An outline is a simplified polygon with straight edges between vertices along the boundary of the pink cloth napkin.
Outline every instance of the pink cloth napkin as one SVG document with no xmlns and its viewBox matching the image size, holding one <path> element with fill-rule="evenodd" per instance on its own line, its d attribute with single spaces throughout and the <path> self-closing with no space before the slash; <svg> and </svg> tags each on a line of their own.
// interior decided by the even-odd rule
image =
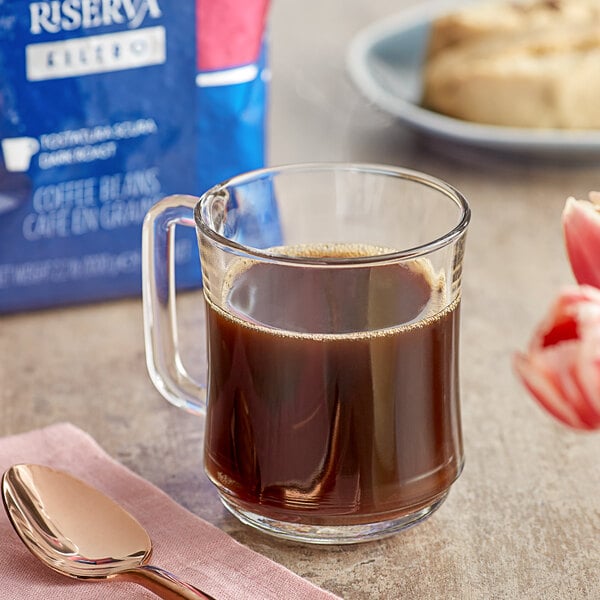
<svg viewBox="0 0 600 600">
<path fill-rule="evenodd" d="M 26 462 L 43 464 L 67 471 L 101 490 L 124 506 L 148 530 L 154 548 L 150 563 L 174 573 L 220 600 L 324 600 L 336 598 L 278 564 L 240 544 L 217 528 L 194 515 L 176 503 L 160 490 L 108 456 L 91 437 L 71 424 L 59 424 L 0 440 L 0 468 L 2 473 L 13 464 Z M 88 582 L 71 579 L 54 572 L 40 563 L 25 547 L 12 528 L 5 511 L 0 510 L 0 597 L 4 600 L 22 600 L 36 598 L 47 600 L 74 600 L 156 598 L 152 593 L 137 585 L 116 580 L 108 582 Z"/>
</svg>

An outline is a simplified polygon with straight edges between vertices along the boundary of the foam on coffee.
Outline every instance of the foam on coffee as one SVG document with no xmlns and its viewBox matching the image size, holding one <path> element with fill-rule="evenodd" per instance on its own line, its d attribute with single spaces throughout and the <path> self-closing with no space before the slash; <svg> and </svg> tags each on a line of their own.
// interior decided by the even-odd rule
<svg viewBox="0 0 600 600">
<path fill-rule="evenodd" d="M 418 258 L 403 262 L 400 268 L 405 268 L 422 277 L 427 283 L 430 293 L 429 299 L 425 307 L 410 321 L 386 327 L 364 331 L 359 330 L 345 333 L 317 333 L 292 331 L 284 327 L 273 327 L 253 321 L 235 308 L 230 301 L 230 297 L 240 277 L 254 266 L 266 263 L 249 258 L 240 258 L 231 264 L 224 278 L 220 296 L 220 305 L 208 300 L 215 310 L 224 316 L 246 327 L 270 331 L 271 334 L 314 339 L 371 337 L 388 335 L 398 330 L 405 330 L 425 326 L 432 319 L 439 318 L 440 314 L 453 310 L 460 300 L 459 296 L 453 300 L 450 305 L 446 306 L 447 291 L 445 273 L 441 271 L 436 273 L 429 259 L 425 258 Z M 330 258 L 334 259 L 376 257 L 396 252 L 393 248 L 363 244 L 346 244 L 325 243 L 321 244 L 302 244 L 291 246 L 277 246 L 267 250 L 275 259 L 279 256 L 312 259 Z M 307 269 L 327 268 L 331 269 L 346 268 L 324 264 L 322 267 L 306 266 Z M 356 268 L 360 265 L 349 265 L 349 268 Z M 290 265 L 289 269 L 296 268 Z M 380 266 L 373 269 L 382 269 Z"/>
</svg>

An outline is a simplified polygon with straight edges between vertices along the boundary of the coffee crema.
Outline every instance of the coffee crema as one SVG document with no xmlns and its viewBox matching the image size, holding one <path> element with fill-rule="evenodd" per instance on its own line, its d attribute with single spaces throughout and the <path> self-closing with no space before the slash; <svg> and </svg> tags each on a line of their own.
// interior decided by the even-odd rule
<svg viewBox="0 0 600 600">
<path fill-rule="evenodd" d="M 209 361 L 208 402 L 205 439 L 206 472 L 229 503 L 276 520 L 312 524 L 354 525 L 401 517 L 444 497 L 463 465 L 458 396 L 458 355 L 459 297 L 446 304 L 444 281 L 424 258 L 409 262 L 341 267 L 329 265 L 313 266 L 241 261 L 230 270 L 222 295 L 223 308 L 206 301 Z M 362 245 L 333 245 L 278 248 L 276 253 L 297 256 L 341 258 L 381 254 L 385 251 Z"/>
</svg>

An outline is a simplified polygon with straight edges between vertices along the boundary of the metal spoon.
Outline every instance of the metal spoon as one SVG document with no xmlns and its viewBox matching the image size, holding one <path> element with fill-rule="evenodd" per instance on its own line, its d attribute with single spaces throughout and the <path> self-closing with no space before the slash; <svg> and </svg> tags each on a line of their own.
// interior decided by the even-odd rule
<svg viewBox="0 0 600 600">
<path fill-rule="evenodd" d="M 53 570 L 73 578 L 99 580 L 115 578 L 138 583 L 165 600 L 179 600 L 216 599 L 159 568 L 146 564 L 152 549 L 151 541 L 146 531 L 133 517 L 114 501 L 96 489 L 68 474 L 45 466 L 21 464 L 13 466 L 6 471 L 2 479 L 2 496 L 9 519 L 20 538 L 34 555 Z"/>
</svg>

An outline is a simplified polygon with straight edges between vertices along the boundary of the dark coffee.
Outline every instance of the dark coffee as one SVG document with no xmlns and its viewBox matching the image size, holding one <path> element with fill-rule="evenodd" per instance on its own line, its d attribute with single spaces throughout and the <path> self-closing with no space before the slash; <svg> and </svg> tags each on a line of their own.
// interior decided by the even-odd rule
<svg viewBox="0 0 600 600">
<path fill-rule="evenodd" d="M 232 271 L 223 296 L 226 312 L 207 301 L 207 320 L 210 367 L 205 459 L 207 473 L 228 501 L 239 507 L 275 519 L 313 524 L 358 524 L 400 517 L 442 498 L 463 466 L 458 399 L 458 340 L 459 300 L 445 307 L 444 281 L 436 281 L 428 261 L 415 261 L 411 263 L 346 269 L 279 266 L 271 263 L 253 263 Z M 367 252 L 359 247 L 310 248 L 311 255 L 350 256 Z"/>
</svg>

